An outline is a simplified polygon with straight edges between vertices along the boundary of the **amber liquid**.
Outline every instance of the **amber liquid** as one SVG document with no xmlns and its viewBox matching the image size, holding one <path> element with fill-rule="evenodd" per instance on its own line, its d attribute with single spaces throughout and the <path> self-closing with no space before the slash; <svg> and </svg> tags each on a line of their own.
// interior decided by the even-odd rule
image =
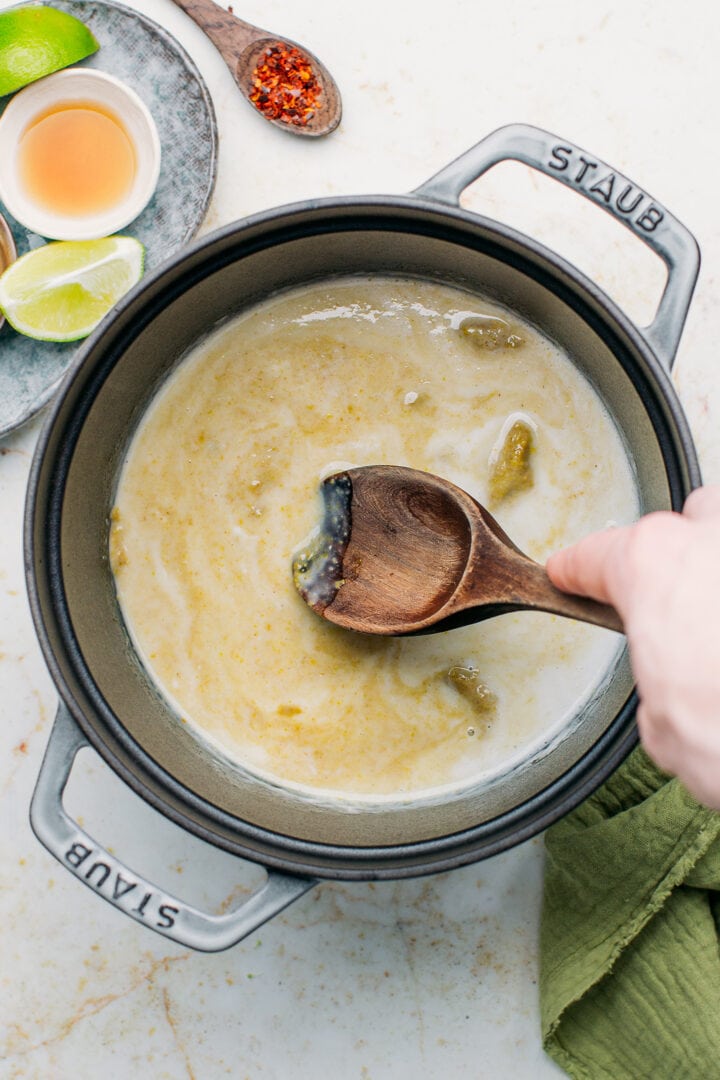
<svg viewBox="0 0 720 1080">
<path fill-rule="evenodd" d="M 82 216 L 105 211 L 122 201 L 129 191 L 135 177 L 136 165 L 134 146 L 120 120 L 110 112 L 93 103 L 76 101 L 57 105 L 36 118 L 24 132 L 19 145 L 20 175 L 28 196 L 44 208 L 54 213 L 72 216 Z"/>
</svg>

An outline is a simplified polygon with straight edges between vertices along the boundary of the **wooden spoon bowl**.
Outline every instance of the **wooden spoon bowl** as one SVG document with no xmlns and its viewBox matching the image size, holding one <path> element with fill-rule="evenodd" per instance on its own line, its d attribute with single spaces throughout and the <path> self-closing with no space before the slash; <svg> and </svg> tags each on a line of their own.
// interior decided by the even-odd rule
<svg viewBox="0 0 720 1080">
<path fill-rule="evenodd" d="M 366 633 L 392 635 L 440 631 L 516 610 L 539 610 L 622 631 L 622 623 L 616 611 L 609 606 L 561 592 L 552 585 L 543 567 L 521 552 L 488 511 L 457 486 L 432 474 L 395 466 L 374 466 L 349 470 L 324 480 L 321 490 L 328 512 L 315 544 L 298 555 L 294 562 L 294 580 L 300 593 L 319 615 L 341 627 Z M 340 510 L 335 493 L 344 492 Z"/>
</svg>

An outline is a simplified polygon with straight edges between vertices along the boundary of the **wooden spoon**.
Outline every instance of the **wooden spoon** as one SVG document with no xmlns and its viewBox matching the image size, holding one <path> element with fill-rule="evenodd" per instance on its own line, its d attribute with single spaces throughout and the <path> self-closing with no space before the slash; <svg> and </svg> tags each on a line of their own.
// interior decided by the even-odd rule
<svg viewBox="0 0 720 1080">
<path fill-rule="evenodd" d="M 296 135 L 319 137 L 330 133 L 339 125 L 342 110 L 339 90 L 333 78 L 321 62 L 303 46 L 285 38 L 280 38 L 265 30 L 238 18 L 210 0 L 173 0 L 207 35 L 223 57 L 242 94 L 256 108 L 250 97 L 254 87 L 252 77 L 257 64 L 265 50 L 274 46 L 289 46 L 298 49 L 311 63 L 315 71 L 321 90 L 317 111 L 304 123 L 294 123 L 290 120 L 274 119 L 267 116 L 258 108 L 259 114 L 277 126 Z"/>
<path fill-rule="evenodd" d="M 521 552 L 485 508 L 457 486 L 432 474 L 396 466 L 373 466 L 353 469 L 329 477 L 321 485 L 325 514 L 321 529 L 293 561 L 293 577 L 299 592 L 316 612 L 341 627 L 366 633 L 396 635 L 439 631 L 522 609 L 548 612 L 623 632 L 622 622 L 613 607 L 561 592 L 552 585 L 543 567 Z"/>
<path fill-rule="evenodd" d="M 16 260 L 17 256 L 16 250 L 12 234 L 8 225 L 4 217 L 0 213 L 0 275 Z M 0 311 L 0 329 L 5 321 L 4 317 Z"/>
</svg>

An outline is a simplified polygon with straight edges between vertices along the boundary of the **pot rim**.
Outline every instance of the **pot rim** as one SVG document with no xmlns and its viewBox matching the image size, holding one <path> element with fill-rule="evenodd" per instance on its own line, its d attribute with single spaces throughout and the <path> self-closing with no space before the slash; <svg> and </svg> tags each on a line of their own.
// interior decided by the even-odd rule
<svg viewBox="0 0 720 1080">
<path fill-rule="evenodd" d="M 96 349 L 109 345 L 110 359 L 87 379 L 92 396 L 121 353 L 163 307 L 195 281 L 254 250 L 276 246 L 302 214 L 306 221 L 300 236 L 350 228 L 349 212 L 367 216 L 354 227 L 371 228 L 371 213 L 389 220 L 385 228 L 418 233 L 421 219 L 434 224 L 428 235 L 449 234 L 468 247 L 469 228 L 483 232 L 482 247 L 537 279 L 587 321 L 616 354 L 634 354 L 648 392 L 643 397 L 656 433 L 658 411 L 673 435 L 673 448 L 683 475 L 681 482 L 668 475 L 672 506 L 677 509 L 688 492 L 702 481 L 690 430 L 667 371 L 640 330 L 591 279 L 539 241 L 493 219 L 417 195 L 334 197 L 289 203 L 236 221 L 197 241 L 169 259 L 127 294 L 85 343 L 67 373 L 40 434 L 28 482 L 24 544 L 27 587 L 34 624 L 46 662 L 58 691 L 91 745 L 131 789 L 170 820 L 217 847 L 271 867 L 300 874 L 348 880 L 408 877 L 451 869 L 497 853 L 530 838 L 575 807 L 614 770 L 638 742 L 634 719 L 637 697 L 633 694 L 587 754 L 542 791 L 496 818 L 457 833 L 404 845 L 377 847 L 337 846 L 285 836 L 230 815 L 187 789 L 144 751 L 111 713 L 94 684 L 64 613 L 61 575 L 54 583 L 43 555 L 59 551 L 59 515 L 63 483 L 56 484 L 41 551 L 37 551 L 34 527 L 41 495 L 47 483 L 44 472 L 48 447 L 57 426 L 62 425 L 66 437 L 51 461 L 51 472 L 62 477 L 85 419 L 74 406 L 67 420 L 61 420 L 72 387 Z M 95 711 L 94 725 L 75 698 L 52 643 L 38 584 L 43 575 L 51 598 L 53 619 L 67 659 Z M 662 455 L 667 465 L 670 447 L 661 439 Z M 217 249 L 209 272 L 207 254 Z M 122 316 L 128 316 L 125 328 L 117 329 Z M 201 264 L 194 273 L 191 264 L 200 257 Z M 254 232 L 262 242 L 252 246 Z"/>
</svg>

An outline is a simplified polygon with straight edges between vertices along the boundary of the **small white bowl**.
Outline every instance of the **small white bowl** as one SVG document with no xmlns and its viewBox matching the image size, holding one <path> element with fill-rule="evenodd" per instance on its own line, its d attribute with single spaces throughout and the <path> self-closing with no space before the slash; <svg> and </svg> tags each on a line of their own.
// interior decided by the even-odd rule
<svg viewBox="0 0 720 1080">
<path fill-rule="evenodd" d="M 25 88 L 13 98 L 0 118 L 0 199 L 15 218 L 28 229 L 46 238 L 61 240 L 87 240 L 107 236 L 127 226 L 148 203 L 157 185 L 160 169 L 161 150 L 159 136 L 152 116 L 135 92 L 112 76 L 90 68 L 70 68 L 41 79 Z M 118 117 L 133 144 L 136 161 L 135 178 L 125 199 L 106 210 L 85 215 L 65 215 L 52 212 L 32 199 L 24 188 L 20 174 L 18 149 L 21 138 L 34 119 L 52 107 L 74 101 L 96 104 Z"/>
</svg>

